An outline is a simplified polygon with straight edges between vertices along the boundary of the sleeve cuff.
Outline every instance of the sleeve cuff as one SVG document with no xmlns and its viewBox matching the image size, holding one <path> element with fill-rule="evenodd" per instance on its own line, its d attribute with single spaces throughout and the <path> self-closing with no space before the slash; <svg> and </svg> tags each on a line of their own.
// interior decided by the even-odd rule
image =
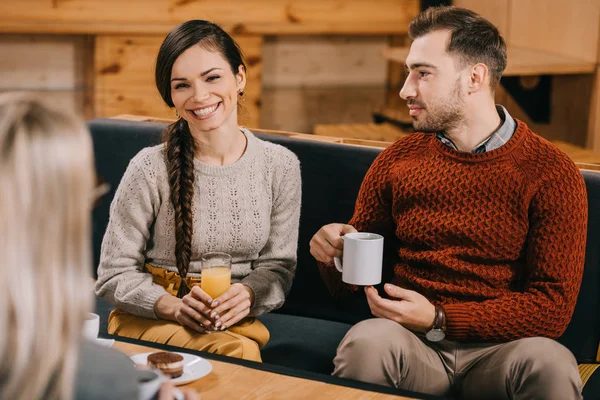
<svg viewBox="0 0 600 400">
<path fill-rule="evenodd" d="M 276 285 L 279 283 L 273 282 L 266 284 L 263 277 L 257 276 L 251 274 L 242 279 L 241 283 L 249 287 L 253 292 L 256 300 L 250 309 L 250 316 L 258 316 L 280 307 L 286 299 L 277 295 L 277 293 L 282 292 L 281 289 L 275 290 L 271 290 L 270 285 Z"/>
<path fill-rule="evenodd" d="M 446 314 L 447 337 L 452 340 L 459 340 L 467 338 L 469 335 L 469 329 L 473 318 L 468 308 L 460 304 L 448 304 L 443 306 Z"/>
<path fill-rule="evenodd" d="M 142 309 L 142 313 L 141 317 L 157 320 L 159 320 L 155 313 L 154 307 L 159 298 L 164 295 L 169 293 L 165 289 L 160 286 L 156 285 L 158 287 L 153 287 L 151 291 L 145 292 L 142 299 L 140 299 L 139 305 Z"/>
</svg>

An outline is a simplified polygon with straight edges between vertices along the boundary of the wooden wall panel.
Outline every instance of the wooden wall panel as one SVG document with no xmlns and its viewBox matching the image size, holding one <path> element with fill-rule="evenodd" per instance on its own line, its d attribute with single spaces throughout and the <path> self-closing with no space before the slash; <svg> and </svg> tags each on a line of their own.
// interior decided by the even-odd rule
<svg viewBox="0 0 600 400">
<path fill-rule="evenodd" d="M 263 56 L 264 62 L 264 74 L 263 85 L 267 88 L 276 87 L 325 86 L 365 86 L 384 85 L 386 80 L 386 61 L 382 55 L 382 51 L 386 46 L 386 38 L 382 36 L 347 36 L 343 37 L 333 36 L 325 37 L 303 36 L 295 37 L 270 37 L 265 40 Z"/>
<path fill-rule="evenodd" d="M 553 86 L 551 96 L 551 122 L 547 124 L 534 124 L 512 97 L 505 92 L 501 86 L 497 90 L 497 102 L 504 105 L 514 118 L 522 119 L 533 131 L 550 140 L 558 140 L 584 147 L 586 146 L 589 115 L 589 100 L 591 95 L 593 83 L 593 75 L 566 75 L 553 77 Z"/>
<path fill-rule="evenodd" d="M 28 90 L 69 90 L 82 89 L 84 85 L 83 75 L 78 69 L 78 61 L 84 48 L 84 40 L 80 37 L 59 36 L 45 37 L 38 35 L 21 36 L 13 35 L 0 35 L 0 71 L 0 89 L 5 90 L 13 88 Z"/>
<path fill-rule="evenodd" d="M 154 64 L 163 37 L 156 36 L 152 37 L 114 36 L 100 36 L 96 38 L 95 51 L 95 107 L 96 115 L 100 117 L 108 117 L 124 113 L 154 115 L 161 117 L 173 116 L 174 112 L 170 111 L 164 103 L 155 87 L 153 78 Z"/>
<path fill-rule="evenodd" d="M 590 102 L 589 111 L 590 119 L 588 123 L 587 138 L 587 147 L 596 151 L 600 152 L 600 66 L 597 66 L 592 87 L 592 97 Z"/>
<path fill-rule="evenodd" d="M 154 65 L 158 51 L 164 36 L 99 36 L 96 41 L 95 52 L 95 103 L 97 116 L 112 116 L 123 114 L 151 115 L 157 117 L 174 117 L 174 112 L 165 105 L 155 86 L 154 79 Z M 241 123 L 251 127 L 259 126 L 262 59 L 261 55 L 262 37 L 245 36 L 236 38 L 246 56 L 248 67 L 248 82 Z"/>
<path fill-rule="evenodd" d="M 451 3 L 454 5 L 472 10 L 480 14 L 496 25 L 506 40 L 508 40 L 508 22 L 509 4 L 511 0 L 455 0 Z"/>
<path fill-rule="evenodd" d="M 308 87 L 286 88 L 264 88 L 261 115 L 261 127 L 267 129 L 282 130 L 306 133 L 312 133 L 315 124 L 367 123 L 372 121 L 372 113 L 375 108 L 383 106 L 385 98 L 385 86 L 367 87 L 359 87 L 355 86 L 341 87 Z"/>
<path fill-rule="evenodd" d="M 409 22 L 419 11 L 419 0 L 344 0 L 245 0 L 231 1 L 175 0 L 5 0 L 0 3 L 0 32 L 31 32 L 106 33 L 125 34 L 129 33 L 152 34 L 163 34 L 169 31 L 176 23 L 193 18 L 213 20 L 234 33 L 270 34 L 371 33 L 405 33 Z"/>
<path fill-rule="evenodd" d="M 515 46 L 540 50 L 596 63 L 597 57 L 599 34 L 600 8 L 600 0 L 574 0 L 570 1 L 558 0 L 511 0 L 510 11 L 510 42 Z"/>
<path fill-rule="evenodd" d="M 371 122 L 374 109 L 382 104 L 385 98 L 386 72 L 386 62 L 381 53 L 387 42 L 386 36 L 351 36 L 343 37 L 327 36 L 321 37 L 305 36 L 295 37 L 268 37 L 265 41 L 263 49 L 264 59 L 263 97 L 261 115 L 261 127 L 268 129 L 287 130 L 310 133 L 316 124 L 347 123 L 364 123 Z"/>
<path fill-rule="evenodd" d="M 592 96 L 589 109 L 590 115 L 590 119 L 588 125 L 587 138 L 587 147 L 596 151 L 600 152 L 600 37 L 598 41 L 597 63 L 594 78 L 594 83 L 592 89 Z M 600 23 L 600 17 L 599 19 L 599 25 Z"/>
<path fill-rule="evenodd" d="M 79 115 L 89 118 L 93 115 L 91 108 L 92 81 L 89 75 L 90 62 L 86 62 L 92 55 L 92 43 L 91 38 L 84 36 L 52 36 L 30 35 L 0 35 L 0 91 L 24 91 L 33 92 L 41 96 L 50 98 L 52 102 Z"/>
</svg>

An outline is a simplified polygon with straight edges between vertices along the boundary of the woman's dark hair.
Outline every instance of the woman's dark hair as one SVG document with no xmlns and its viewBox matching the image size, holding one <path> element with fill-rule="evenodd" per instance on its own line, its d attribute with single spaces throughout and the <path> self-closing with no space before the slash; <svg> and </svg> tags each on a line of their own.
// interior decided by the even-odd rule
<svg viewBox="0 0 600 400">
<path fill-rule="evenodd" d="M 181 279 L 181 283 L 177 294 L 180 298 L 186 295 L 190 290 L 185 282 L 189 267 L 192 250 L 191 245 L 193 233 L 193 220 L 192 203 L 194 192 L 194 166 L 193 161 L 196 148 L 196 144 L 192 136 L 187 121 L 180 117 L 176 122 L 172 124 L 166 129 L 163 140 L 166 144 L 166 161 L 170 190 L 170 196 L 175 212 L 175 227 L 176 245 L 175 252 L 177 268 Z M 234 75 L 238 74 L 239 66 L 245 67 L 241 50 L 235 41 L 219 26 L 210 22 L 202 20 L 192 20 L 180 24 L 169 33 L 161 45 L 157 58 L 155 72 L 155 80 L 157 88 L 166 104 L 170 107 L 174 107 L 171 95 L 171 74 L 173 65 L 178 57 L 189 48 L 198 45 L 221 54 L 228 62 Z"/>
</svg>

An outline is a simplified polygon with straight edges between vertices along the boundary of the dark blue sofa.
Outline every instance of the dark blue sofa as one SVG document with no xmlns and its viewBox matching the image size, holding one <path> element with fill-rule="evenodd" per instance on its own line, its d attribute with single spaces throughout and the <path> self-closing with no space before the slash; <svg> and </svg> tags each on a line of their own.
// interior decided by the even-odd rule
<svg viewBox="0 0 600 400">
<path fill-rule="evenodd" d="M 324 223 L 349 221 L 362 179 L 380 149 L 309 141 L 268 134 L 257 134 L 260 138 L 281 144 L 294 152 L 299 157 L 302 169 L 303 189 L 297 272 L 291 292 L 283 308 L 260 318 L 271 332 L 271 340 L 263 350 L 263 362 L 323 374 L 330 374 L 337 345 L 352 324 L 371 316 L 365 301 L 359 297 L 340 305 L 331 298 L 320 277 L 315 261 L 309 253 L 309 239 Z M 600 197 L 600 172 L 582 171 L 586 182 L 589 201 L 589 223 L 584 278 L 573 319 L 560 341 L 572 351 L 580 363 L 589 365 L 579 367 L 585 381 L 584 392 L 585 398 L 600 398 L 600 376 L 596 371 L 596 360 L 600 334 Z M 135 122 L 112 119 L 96 119 L 87 123 L 93 138 L 98 175 L 111 185 L 111 190 L 94 210 L 93 227 L 94 265 L 98 265 L 100 246 L 107 223 L 110 202 L 130 159 L 142 148 L 160 143 L 161 135 L 166 125 L 148 122 Z M 98 299 L 97 310 L 102 320 L 102 330 L 106 333 L 106 320 L 112 306 Z"/>
</svg>

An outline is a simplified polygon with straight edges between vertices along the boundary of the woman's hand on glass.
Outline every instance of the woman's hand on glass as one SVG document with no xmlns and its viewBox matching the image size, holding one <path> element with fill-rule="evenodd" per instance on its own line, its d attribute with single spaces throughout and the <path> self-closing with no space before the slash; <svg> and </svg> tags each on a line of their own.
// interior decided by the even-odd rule
<svg viewBox="0 0 600 400">
<path fill-rule="evenodd" d="M 211 306 L 213 299 L 198 286 L 195 286 L 182 300 L 170 294 L 166 294 L 160 297 L 157 301 L 154 308 L 156 316 L 160 319 L 175 321 L 200 333 L 205 333 L 216 329 L 213 322 L 210 317 L 212 310 Z"/>
<path fill-rule="evenodd" d="M 211 307 L 213 299 L 198 286 L 194 286 L 190 292 L 182 298 L 181 306 L 176 314 L 176 320 L 181 324 L 203 333 L 216 329 L 214 324 L 215 320 L 210 318 L 210 316 L 213 311 Z"/>
<path fill-rule="evenodd" d="M 254 301 L 254 293 L 249 287 L 240 283 L 234 283 L 227 291 L 212 302 L 213 309 L 210 315 L 211 320 L 215 321 L 214 328 L 221 330 L 225 330 L 249 315 L 250 309 Z"/>
</svg>

